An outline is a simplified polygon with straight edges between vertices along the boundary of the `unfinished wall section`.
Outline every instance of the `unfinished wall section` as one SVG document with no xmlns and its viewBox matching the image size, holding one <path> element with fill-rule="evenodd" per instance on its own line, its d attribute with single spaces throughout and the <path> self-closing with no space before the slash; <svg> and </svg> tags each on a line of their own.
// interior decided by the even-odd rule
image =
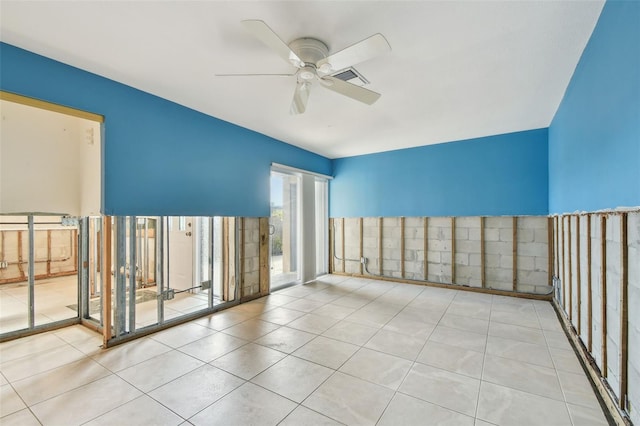
<svg viewBox="0 0 640 426">
<path fill-rule="evenodd" d="M 486 217 L 485 222 L 485 262 L 487 286 L 489 288 L 503 290 L 513 290 L 514 286 L 513 273 L 513 218 L 509 217 Z"/>
<path fill-rule="evenodd" d="M 382 258 L 383 260 L 382 275 L 395 278 L 402 278 L 402 269 L 401 265 L 402 253 L 402 239 L 401 218 L 394 217 L 396 218 L 384 218 L 382 229 Z"/>
<path fill-rule="evenodd" d="M 480 229 L 483 218 L 477 217 L 460 217 L 455 219 L 455 284 L 466 285 L 474 287 L 482 287 L 483 283 L 482 274 L 481 233 Z"/>
<path fill-rule="evenodd" d="M 424 218 L 418 217 L 408 217 L 404 219 L 404 278 L 415 280 L 424 280 Z"/>
<path fill-rule="evenodd" d="M 451 218 L 443 217 L 428 218 L 428 243 L 427 264 L 428 270 L 427 281 L 439 283 L 452 283 L 452 237 Z"/>
<path fill-rule="evenodd" d="M 604 212 L 557 216 L 553 218 L 555 239 L 554 273 L 559 286 L 557 304 L 571 326 L 571 333 L 582 342 L 578 351 L 588 365 L 594 363 L 593 375 L 598 378 L 596 385 L 608 406 L 615 407 L 615 415 L 622 417 L 627 416 L 636 424 L 640 419 L 640 306 L 640 210 Z"/>
<path fill-rule="evenodd" d="M 632 422 L 638 426 L 640 423 L 640 213 L 633 213 L 628 215 L 627 221 L 628 269 L 628 356 L 628 394 L 628 409 Z"/>
<path fill-rule="evenodd" d="M 540 294 L 547 294 L 551 291 L 549 265 L 548 221 L 547 217 L 475 217 L 426 217 L 338 218 L 331 219 L 333 257 L 332 272 L 446 284 Z M 519 260 L 514 263 L 514 252 Z M 363 257 L 366 264 L 360 263 Z"/>
<path fill-rule="evenodd" d="M 243 218 L 240 222 L 240 227 L 241 237 L 243 241 L 243 253 L 244 257 L 242 261 L 243 268 L 241 281 L 242 287 L 242 297 L 258 295 L 260 292 L 260 239 L 259 218 Z"/>
</svg>

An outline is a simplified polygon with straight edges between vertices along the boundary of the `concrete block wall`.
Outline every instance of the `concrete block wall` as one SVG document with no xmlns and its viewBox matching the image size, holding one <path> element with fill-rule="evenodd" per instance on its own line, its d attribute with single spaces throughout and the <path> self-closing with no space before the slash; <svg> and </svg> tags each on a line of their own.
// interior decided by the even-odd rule
<svg viewBox="0 0 640 426">
<path fill-rule="evenodd" d="M 416 217 L 408 217 L 404 219 L 404 266 L 405 278 L 415 280 L 424 280 L 424 218 Z"/>
<path fill-rule="evenodd" d="M 529 293 L 538 293 L 538 286 L 543 286 L 545 291 L 547 291 L 549 272 L 549 238 L 548 219 L 545 217 L 521 217 L 517 219 L 517 234 L 516 232 L 517 244 L 516 250 L 517 256 L 517 275 L 516 283 L 518 291 Z"/>
<path fill-rule="evenodd" d="M 485 251 L 484 255 L 485 287 L 513 291 L 513 217 L 482 218 L 478 217 L 461 217 L 453 219 L 449 217 L 387 217 L 383 218 L 333 218 L 333 240 L 337 259 L 334 259 L 333 270 L 342 273 L 342 224 L 344 220 L 344 251 L 345 263 L 344 272 L 351 274 L 360 274 L 360 238 L 362 238 L 362 256 L 367 260 L 367 268 L 362 271 L 364 275 L 379 275 L 395 278 L 479 287 L 483 286 L 482 220 L 485 224 L 484 243 Z M 547 217 L 520 217 L 517 222 L 519 238 L 514 249 L 518 250 L 520 262 L 518 267 L 516 291 L 544 294 L 549 292 L 548 249 Z M 426 263 L 425 258 L 425 220 L 427 226 Z M 452 239 L 454 233 L 451 226 L 455 226 L 455 248 Z M 455 251 L 455 270 L 454 272 L 452 255 Z M 362 236 L 360 229 L 360 220 L 362 220 Z"/>
<path fill-rule="evenodd" d="M 401 261 L 402 257 L 401 252 L 401 219 L 397 217 L 383 219 L 382 234 L 382 254 L 383 262 L 382 275 L 397 278 L 402 278 L 401 269 Z"/>
<path fill-rule="evenodd" d="M 482 260 L 481 249 L 481 217 L 460 217 L 455 219 L 455 283 L 475 287 L 482 287 L 482 269 L 481 264 Z"/>
<path fill-rule="evenodd" d="M 428 270 L 427 281 L 439 283 L 452 283 L 452 246 L 451 242 L 452 238 L 451 218 L 445 217 L 428 218 L 427 243 L 428 250 L 427 255 L 427 266 Z"/>
<path fill-rule="evenodd" d="M 345 251 L 344 256 L 346 260 L 345 268 L 345 272 L 351 274 L 356 274 L 360 273 L 360 227 L 359 218 L 345 218 L 345 240 L 344 247 Z"/>
<path fill-rule="evenodd" d="M 371 274 L 378 274 L 380 270 L 380 260 L 378 255 L 379 251 L 379 218 L 363 218 L 363 257 L 368 260 L 367 268 Z"/>
<path fill-rule="evenodd" d="M 485 220 L 485 262 L 487 287 L 495 289 L 506 290 L 513 290 L 513 217 L 487 217 Z"/>
<path fill-rule="evenodd" d="M 244 274 L 242 280 L 242 297 L 250 296 L 259 294 L 259 290 L 260 278 L 259 274 L 260 270 L 260 241 L 259 218 L 244 218 L 240 223 L 240 230 L 244 239 L 244 257 L 243 261 L 244 269 Z"/>
<path fill-rule="evenodd" d="M 620 398 L 624 391 L 621 387 L 623 364 L 627 368 L 627 396 L 623 404 L 634 425 L 640 421 L 640 344 L 640 211 L 629 211 L 561 216 L 557 218 L 554 234 L 555 259 L 553 259 L 555 274 L 561 281 L 563 298 L 559 304 L 592 357 L 616 398 Z M 628 311 L 627 353 L 623 360 L 622 309 L 623 264 L 627 264 L 627 297 L 625 301 Z M 622 227 L 624 214 L 627 218 L 626 259 L 623 263 L 624 247 Z M 603 242 L 602 235 L 602 221 L 604 217 L 605 237 Z M 591 296 L 591 312 L 587 300 Z M 606 331 L 603 344 L 603 332 L 606 324 Z M 606 346 L 606 360 L 604 355 Z"/>
</svg>

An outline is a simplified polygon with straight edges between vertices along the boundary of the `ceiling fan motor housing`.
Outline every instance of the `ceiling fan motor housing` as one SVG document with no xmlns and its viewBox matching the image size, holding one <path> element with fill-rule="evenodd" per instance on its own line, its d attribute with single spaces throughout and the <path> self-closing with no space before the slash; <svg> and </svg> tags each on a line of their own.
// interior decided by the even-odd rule
<svg viewBox="0 0 640 426">
<path fill-rule="evenodd" d="M 322 41 L 312 38 L 301 38 L 293 41 L 289 44 L 290 49 L 304 62 L 304 67 L 311 67 L 315 70 L 317 62 L 327 57 L 329 53 L 328 47 Z"/>
</svg>

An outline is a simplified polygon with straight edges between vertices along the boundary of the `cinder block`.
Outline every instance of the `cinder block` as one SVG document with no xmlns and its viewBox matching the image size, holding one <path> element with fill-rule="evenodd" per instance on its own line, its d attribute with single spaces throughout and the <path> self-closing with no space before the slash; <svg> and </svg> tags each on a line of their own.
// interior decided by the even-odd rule
<svg viewBox="0 0 640 426">
<path fill-rule="evenodd" d="M 462 227 L 458 227 L 456 224 L 456 240 L 468 240 L 469 236 L 469 232 L 468 228 Z"/>
<path fill-rule="evenodd" d="M 507 242 L 512 242 L 513 240 L 513 232 L 512 228 L 501 228 L 499 232 L 500 232 L 500 241 Z"/>
<path fill-rule="evenodd" d="M 497 229 L 505 228 L 510 229 L 512 226 L 512 217 L 508 217 L 487 217 L 485 220 L 485 228 L 499 228 Z"/>
<path fill-rule="evenodd" d="M 480 218 L 476 216 L 470 216 L 468 217 L 457 217 L 456 220 L 456 226 L 464 227 L 469 228 L 478 228 L 479 230 L 480 224 Z"/>
<path fill-rule="evenodd" d="M 424 243 L 422 238 L 417 238 L 413 239 L 409 239 L 405 240 L 405 248 L 408 249 L 419 250 L 423 250 L 424 248 Z"/>
<path fill-rule="evenodd" d="M 548 261 L 547 257 L 534 257 L 534 262 L 535 270 L 547 272 L 548 268 Z M 580 264 L 586 265 L 586 262 L 582 263 Z"/>
<path fill-rule="evenodd" d="M 506 242 L 497 242 L 489 241 L 485 243 L 485 250 L 487 254 L 511 254 L 513 249 L 512 243 Z M 534 253 L 530 255 L 535 255 Z"/>
<path fill-rule="evenodd" d="M 479 254 L 473 254 L 473 253 L 469 255 L 469 265 L 472 266 L 481 266 L 481 255 Z"/>
<path fill-rule="evenodd" d="M 480 241 L 476 241 L 464 240 L 462 241 L 456 241 L 456 252 L 475 253 L 480 253 Z"/>
<path fill-rule="evenodd" d="M 519 228 L 517 231 L 517 239 L 518 243 L 529 243 L 534 242 L 535 229 L 525 229 Z"/>
<path fill-rule="evenodd" d="M 429 228 L 434 227 L 450 227 L 451 221 L 452 220 L 448 217 L 430 217 L 428 220 L 428 224 Z"/>
<path fill-rule="evenodd" d="M 548 254 L 548 245 L 540 243 L 529 243 L 525 244 L 519 244 L 517 248 L 518 254 L 522 255 L 538 257 L 546 257 Z M 565 250 L 568 250 L 568 247 L 565 247 Z"/>
<path fill-rule="evenodd" d="M 485 257 L 485 266 L 488 268 L 496 268 L 500 267 L 500 257 L 502 257 L 498 254 L 486 254 Z"/>
<path fill-rule="evenodd" d="M 505 269 L 512 270 L 513 266 L 513 256 L 511 255 L 502 255 L 500 258 L 500 267 Z"/>
<path fill-rule="evenodd" d="M 469 255 L 466 253 L 456 253 L 455 257 L 456 261 L 456 265 L 469 265 Z"/>
<path fill-rule="evenodd" d="M 494 228 L 485 228 L 485 242 L 495 242 L 500 241 L 500 229 Z"/>
<path fill-rule="evenodd" d="M 542 243 L 547 244 L 548 242 L 548 231 L 545 227 L 545 229 L 535 229 L 534 232 L 534 241 L 538 243 Z M 584 232 L 586 236 L 586 230 L 585 232 L 584 228 L 581 223 L 581 233 Z"/>
<path fill-rule="evenodd" d="M 438 251 L 442 252 L 449 251 L 450 253 L 451 247 L 451 242 L 449 241 L 433 240 L 430 239 L 428 245 L 429 251 Z"/>
<path fill-rule="evenodd" d="M 480 241 L 481 237 L 481 235 L 480 228 L 469 228 L 468 236 L 469 240 L 476 241 Z"/>
<path fill-rule="evenodd" d="M 441 263 L 444 265 L 451 265 L 452 261 L 452 259 L 451 252 L 442 252 L 441 255 Z"/>
<path fill-rule="evenodd" d="M 436 264 L 441 262 L 441 252 L 439 251 L 429 251 L 427 254 L 427 259 L 429 263 L 436 263 Z"/>
<path fill-rule="evenodd" d="M 378 238 L 376 237 L 363 237 L 363 249 L 366 248 L 377 248 L 378 246 Z"/>
<path fill-rule="evenodd" d="M 522 270 L 532 271 L 536 269 L 535 266 L 535 258 L 530 256 L 517 256 L 517 267 L 519 271 Z"/>
<path fill-rule="evenodd" d="M 418 228 L 421 230 L 423 226 L 423 218 L 421 217 L 406 217 L 405 220 L 405 227 L 409 227 Z"/>
</svg>

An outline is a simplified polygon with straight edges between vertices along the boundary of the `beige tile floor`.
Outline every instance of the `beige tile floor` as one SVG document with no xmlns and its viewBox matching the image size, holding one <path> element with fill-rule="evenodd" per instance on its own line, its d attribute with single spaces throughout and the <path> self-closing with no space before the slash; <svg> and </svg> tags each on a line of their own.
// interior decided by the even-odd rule
<svg viewBox="0 0 640 426">
<path fill-rule="evenodd" d="M 458 291 L 328 275 L 314 283 L 289 288 L 255 301 L 107 350 L 99 349 L 100 337 L 79 326 L 0 344 L 1 425 L 139 425 L 215 425 L 470 425 L 607 425 L 605 417 L 549 303 Z"/>
</svg>

